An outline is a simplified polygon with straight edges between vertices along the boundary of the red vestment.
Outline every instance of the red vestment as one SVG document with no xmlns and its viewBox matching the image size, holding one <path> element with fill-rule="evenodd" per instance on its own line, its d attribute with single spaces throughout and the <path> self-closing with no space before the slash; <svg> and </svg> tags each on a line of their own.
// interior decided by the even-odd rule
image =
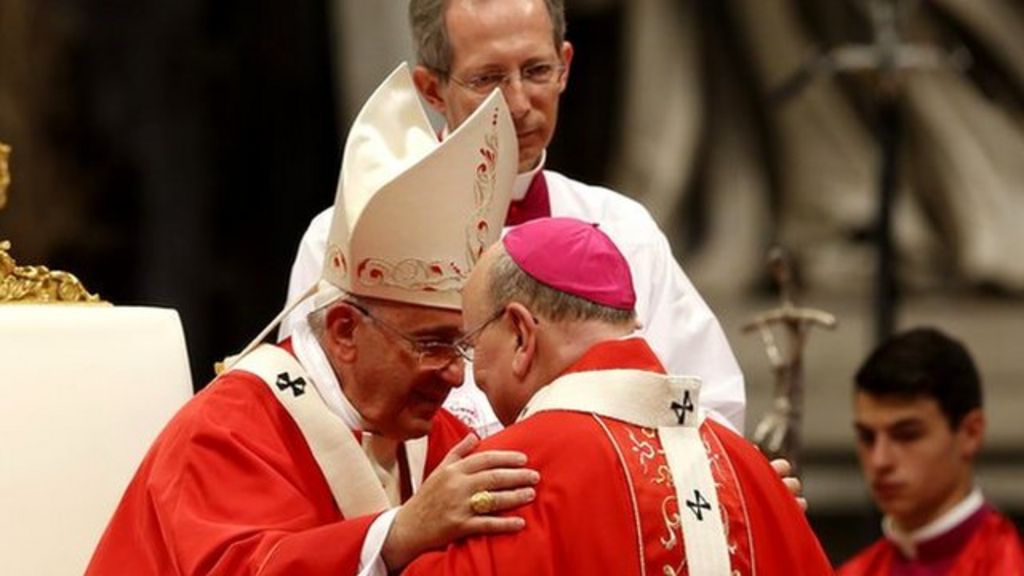
<svg viewBox="0 0 1024 576">
<path fill-rule="evenodd" d="M 525 518 L 527 527 L 515 534 L 469 538 L 449 546 L 446 551 L 425 554 L 407 568 L 406 574 L 480 574 L 527 575 L 613 574 L 617 576 L 648 574 L 688 574 L 679 513 L 690 514 L 700 502 L 687 502 L 680 508 L 656 430 L 593 414 L 562 410 L 537 413 L 482 442 L 478 449 L 520 450 L 528 454 L 528 465 L 542 474 L 535 502 L 510 512 Z M 708 450 L 725 526 L 733 575 L 827 575 L 833 572 L 800 507 L 766 460 L 751 443 L 708 418 L 699 429 Z M 664 373 L 659 361 L 642 339 L 604 342 L 591 349 L 569 372 L 582 372 L 623 368 Z"/>
<path fill-rule="evenodd" d="M 260 378 L 237 369 L 224 374 L 184 406 L 156 440 L 130 484 L 91 561 L 86 574 L 119 575 L 356 574 L 365 535 L 376 514 L 347 519 L 342 518 L 330 490 L 297 425 Z M 432 470 L 469 430 L 443 409 L 435 417 L 428 441 L 425 474 Z"/>
<path fill-rule="evenodd" d="M 837 575 L 845 576 L 1024 576 L 1024 547 L 1013 523 L 989 506 L 985 506 L 951 530 L 926 542 L 918 543 L 916 557 L 912 559 L 905 558 L 894 543 L 885 538 L 880 539 L 839 568 Z"/>
</svg>

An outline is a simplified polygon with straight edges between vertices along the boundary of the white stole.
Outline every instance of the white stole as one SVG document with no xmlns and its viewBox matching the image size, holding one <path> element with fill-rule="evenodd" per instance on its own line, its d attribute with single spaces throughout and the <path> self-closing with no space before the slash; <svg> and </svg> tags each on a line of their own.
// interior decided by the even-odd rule
<svg viewBox="0 0 1024 576">
<path fill-rule="evenodd" d="M 634 425 L 656 428 L 671 472 L 678 505 L 689 573 L 713 576 L 730 576 L 729 553 L 717 493 L 706 448 L 698 431 L 704 415 L 699 411 L 700 382 L 698 378 L 669 376 L 639 370 L 615 369 L 572 373 L 561 377 L 537 392 L 530 400 L 520 416 L 519 421 L 539 412 L 557 410 L 591 413 L 627 422 Z"/>
<path fill-rule="evenodd" d="M 353 518 L 362 515 L 381 512 L 398 503 L 389 497 L 368 455 L 356 440 L 348 425 L 327 407 L 301 364 L 288 351 L 276 346 L 263 344 L 241 358 L 232 368 L 252 373 L 261 379 L 289 414 L 300 430 L 331 491 L 335 502 L 344 517 Z M 413 490 L 417 490 L 422 480 L 427 444 L 426 437 L 405 442 Z M 395 484 L 391 496 L 396 500 L 400 497 Z"/>
</svg>

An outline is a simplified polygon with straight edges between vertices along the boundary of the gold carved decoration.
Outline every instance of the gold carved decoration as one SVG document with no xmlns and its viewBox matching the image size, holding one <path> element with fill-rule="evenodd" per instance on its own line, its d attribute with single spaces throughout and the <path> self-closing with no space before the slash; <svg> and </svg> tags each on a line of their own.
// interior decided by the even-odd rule
<svg viewBox="0 0 1024 576">
<path fill-rule="evenodd" d="M 10 175 L 8 165 L 8 159 L 11 148 L 0 141 L 0 209 L 3 209 L 6 204 L 7 198 L 6 192 L 10 182 Z"/>
<path fill-rule="evenodd" d="M 44 266 L 19 266 L 10 254 L 11 245 L 10 241 L 2 240 L 0 244 L 0 303 L 102 303 L 98 295 L 89 293 L 73 274 L 60 271 L 52 271 Z M 5 206 L 7 199 L 7 190 L 10 183 L 10 174 L 8 162 L 10 147 L 0 142 L 0 210 Z"/>
</svg>

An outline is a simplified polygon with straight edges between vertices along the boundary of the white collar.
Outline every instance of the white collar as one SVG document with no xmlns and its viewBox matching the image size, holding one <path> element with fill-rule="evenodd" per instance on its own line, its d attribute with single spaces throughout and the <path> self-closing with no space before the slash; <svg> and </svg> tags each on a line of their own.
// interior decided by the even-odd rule
<svg viewBox="0 0 1024 576">
<path fill-rule="evenodd" d="M 909 533 L 902 532 L 896 525 L 894 520 L 889 516 L 883 518 L 882 529 L 886 538 L 899 548 L 905 557 L 912 559 L 916 557 L 917 547 L 920 543 L 931 540 L 952 530 L 980 509 L 984 504 L 984 499 L 979 488 L 975 487 L 961 502 L 928 524 Z"/>
<path fill-rule="evenodd" d="M 517 418 L 517 423 L 539 412 L 555 410 L 591 413 L 646 427 L 677 426 L 697 427 L 704 420 L 699 402 L 701 382 L 697 377 L 667 375 L 635 369 L 618 369 L 609 368 L 564 374 L 534 393 Z M 680 418 L 689 412 L 696 418 Z"/>
<path fill-rule="evenodd" d="M 401 442 L 365 432 L 367 427 L 366 422 L 359 412 L 344 394 L 338 379 L 320 344 L 312 333 L 307 321 L 303 319 L 296 326 L 291 336 L 293 349 L 297 358 L 313 381 L 314 387 L 329 410 L 351 429 L 362 432 L 362 445 L 372 463 L 385 469 L 395 469 L 393 460 L 388 460 L 385 455 L 396 454 L 397 446 Z M 424 478 L 427 447 L 427 435 L 404 442 L 406 450 L 406 460 L 409 467 L 412 492 L 417 492 Z M 390 499 L 400 498 L 397 492 L 389 494 Z"/>
<path fill-rule="evenodd" d="M 513 189 L 511 195 L 511 201 L 519 201 L 524 199 L 536 175 L 543 170 L 546 160 L 546 150 L 544 150 L 540 159 L 536 167 L 526 172 L 517 174 L 514 180 Z"/>
<path fill-rule="evenodd" d="M 365 429 L 365 421 L 357 410 L 345 396 L 338 379 L 320 344 L 313 334 L 306 320 L 298 322 L 292 335 L 292 342 L 296 357 L 309 374 L 317 391 L 329 409 L 343 421 L 350 429 L 359 430 Z"/>
</svg>

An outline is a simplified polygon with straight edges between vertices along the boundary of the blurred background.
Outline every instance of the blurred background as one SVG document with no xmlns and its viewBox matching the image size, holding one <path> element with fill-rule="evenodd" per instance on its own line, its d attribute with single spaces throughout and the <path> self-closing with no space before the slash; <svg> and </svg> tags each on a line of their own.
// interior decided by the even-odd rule
<svg viewBox="0 0 1024 576">
<path fill-rule="evenodd" d="M 839 328 L 812 334 L 804 359 L 807 386 L 805 480 L 811 519 L 833 560 L 840 561 L 878 535 L 878 519 L 856 468 L 849 405 L 852 374 L 882 333 L 919 324 L 934 324 L 965 340 L 983 371 L 990 430 L 979 478 L 988 496 L 1021 523 L 1024 518 L 1024 426 L 1019 425 L 1024 406 L 1024 225 L 1024 5 L 1015 0 L 567 0 L 568 37 L 577 49 L 548 166 L 587 182 L 605 183 L 644 202 L 663 226 L 684 269 L 718 315 L 748 379 L 748 433 L 770 404 L 773 373 L 759 338 L 740 330 L 752 315 L 780 303 L 764 262 L 774 244 L 788 249 L 798 302 L 836 314 Z M 182 314 L 196 385 L 209 381 L 214 361 L 239 350 L 283 306 L 290 263 L 309 219 L 333 201 L 344 135 L 361 102 L 396 64 L 411 55 L 403 0 L 312 0 L 293 4 L 263 1 L 0 0 L 0 140 L 11 145 L 13 182 L 0 228 L 18 262 L 72 271 L 91 289 L 116 304 L 172 307 Z M 890 227 L 878 227 L 882 197 L 891 197 Z"/>
</svg>

